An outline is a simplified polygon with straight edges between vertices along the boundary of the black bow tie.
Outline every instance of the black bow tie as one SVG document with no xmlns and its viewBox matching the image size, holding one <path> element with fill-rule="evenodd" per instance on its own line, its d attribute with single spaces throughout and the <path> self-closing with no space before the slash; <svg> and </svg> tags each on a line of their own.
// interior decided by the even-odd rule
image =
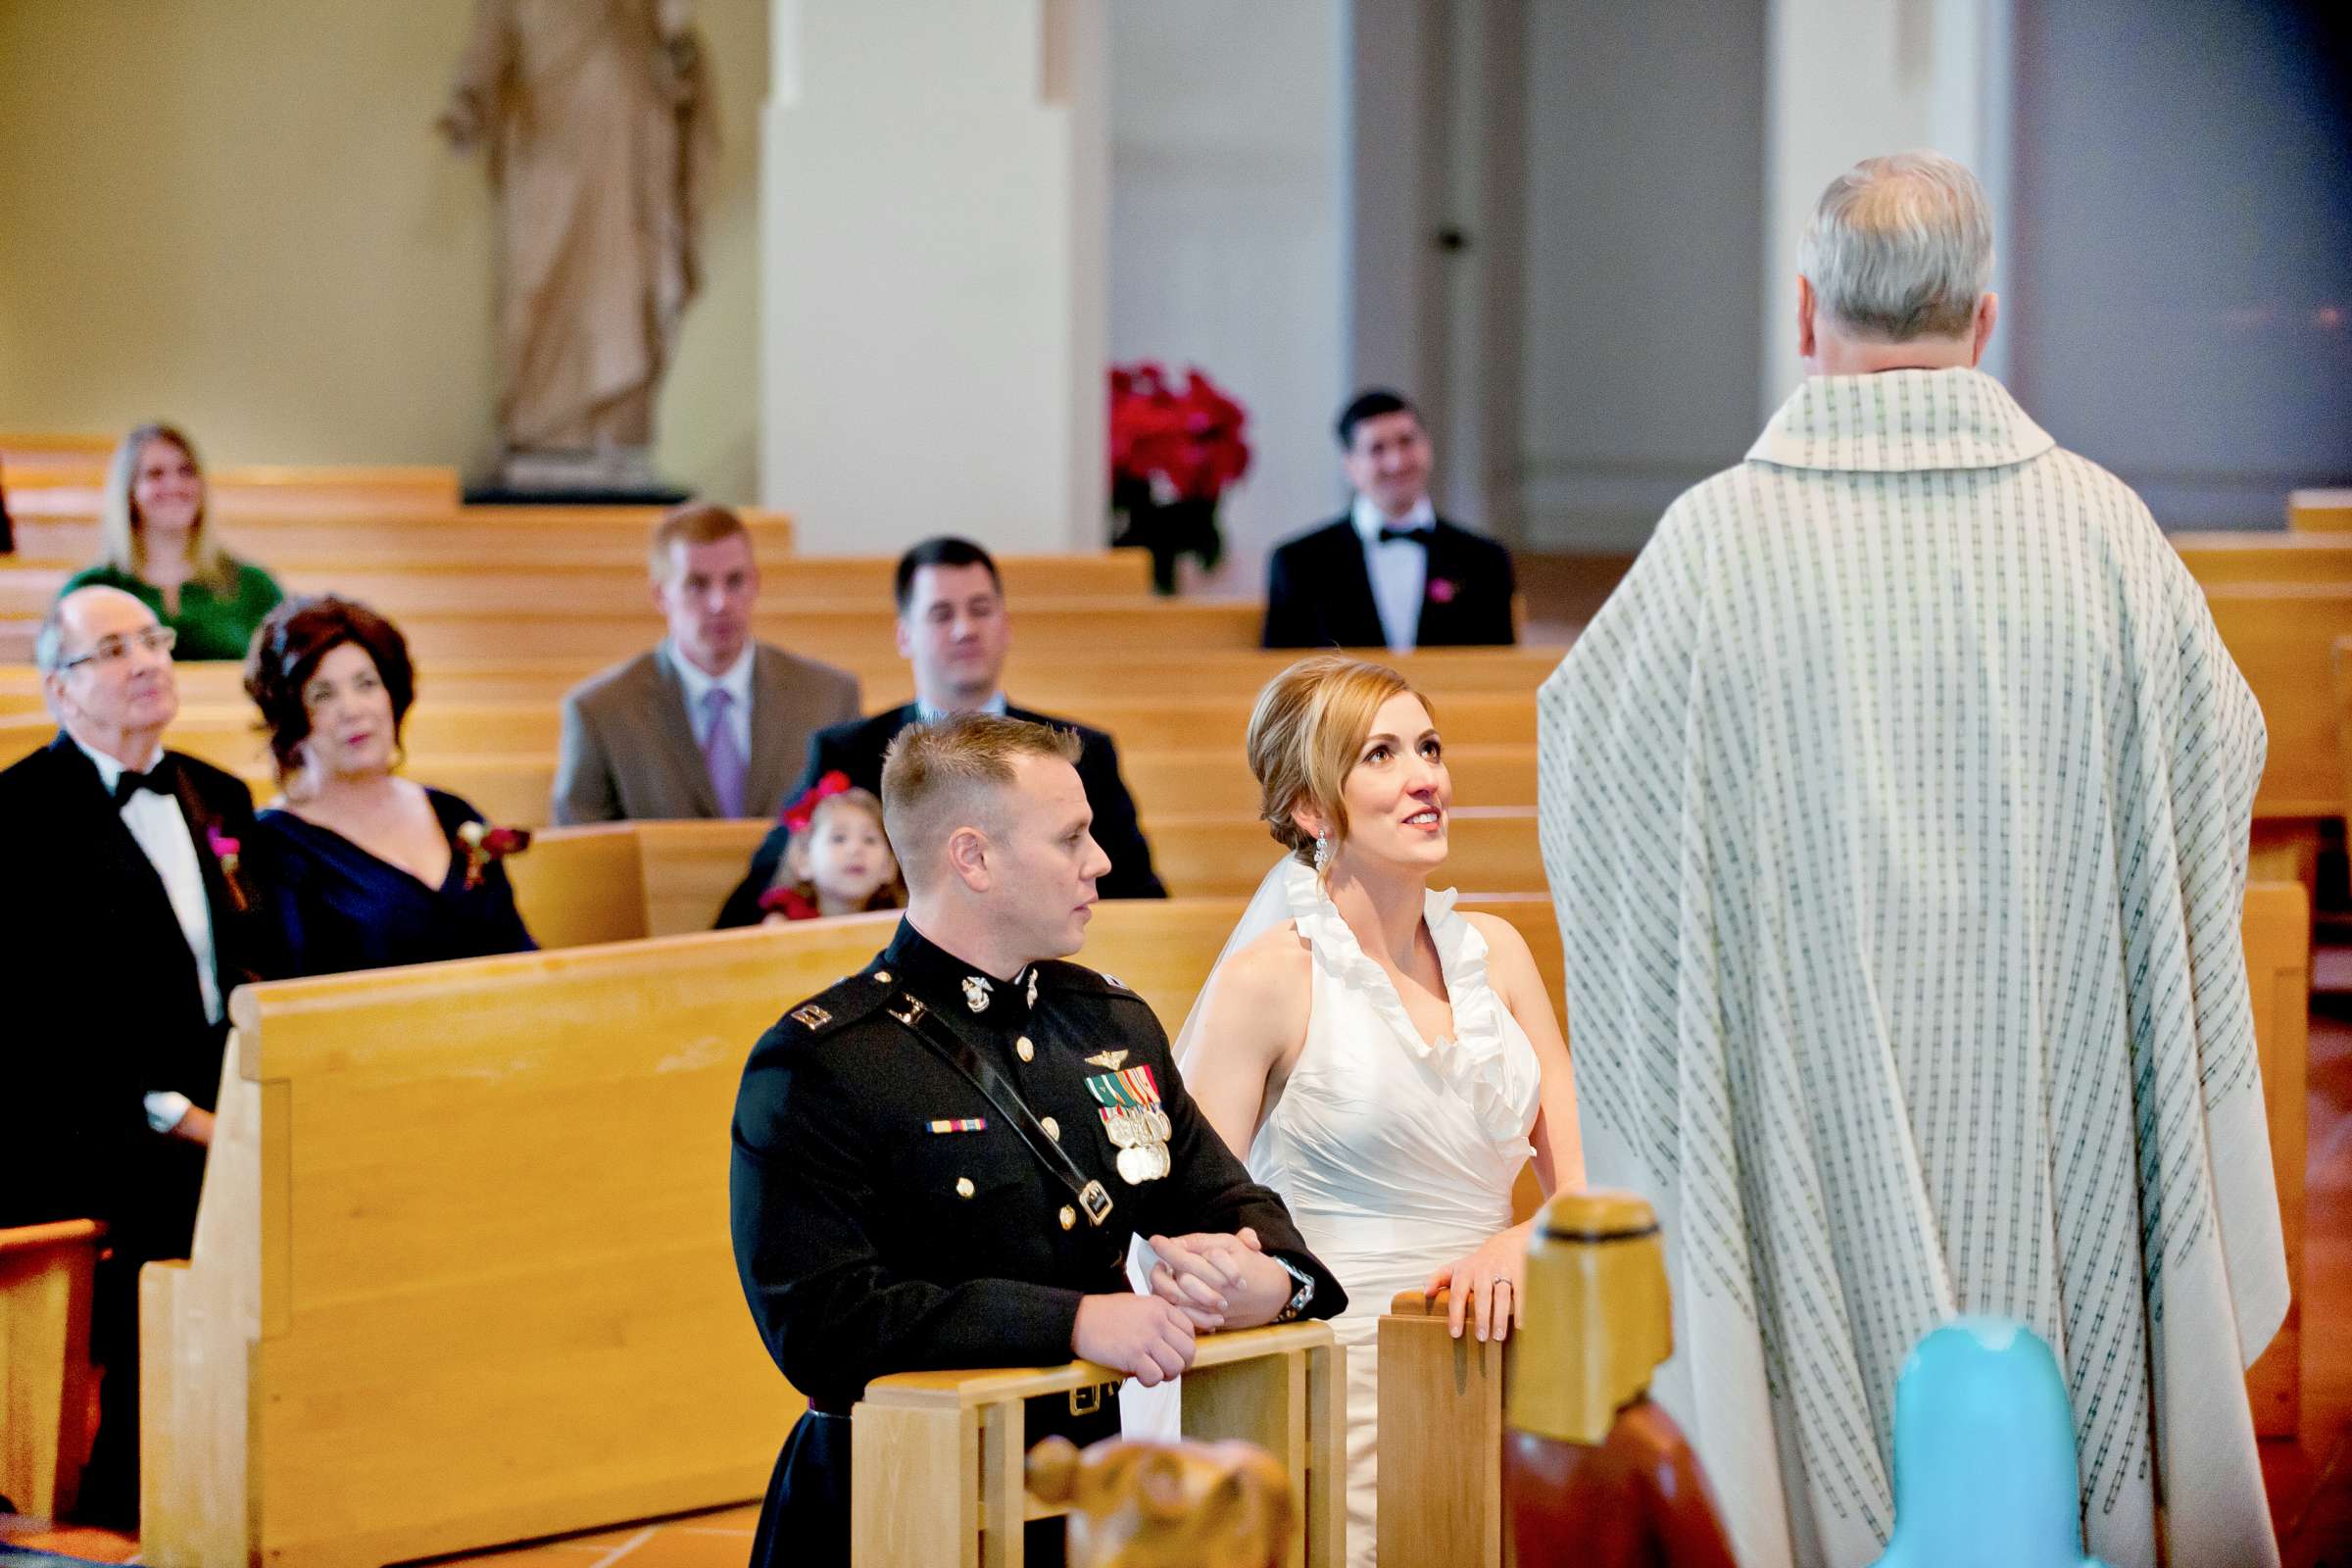
<svg viewBox="0 0 2352 1568">
<path fill-rule="evenodd" d="M 168 757 L 146 772 L 126 768 L 119 775 L 114 788 L 114 802 L 119 809 L 128 804 L 137 792 L 144 788 L 171 799 L 174 793 L 174 779 Z"/>
<path fill-rule="evenodd" d="M 1418 545 L 1426 549 L 1429 545 L 1434 530 L 1427 527 L 1400 527 L 1383 526 L 1378 532 L 1379 543 L 1404 542 Z"/>
</svg>

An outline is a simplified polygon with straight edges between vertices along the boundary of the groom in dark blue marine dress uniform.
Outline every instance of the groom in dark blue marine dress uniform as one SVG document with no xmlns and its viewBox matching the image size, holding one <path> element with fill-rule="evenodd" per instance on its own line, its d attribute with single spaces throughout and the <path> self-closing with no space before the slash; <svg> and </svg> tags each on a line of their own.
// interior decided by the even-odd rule
<svg viewBox="0 0 2352 1568">
<path fill-rule="evenodd" d="M 768 1350 L 812 1405 L 788 1440 L 760 1513 L 755 1565 L 849 1563 L 851 1407 L 870 1379 L 902 1371 L 1093 1360 L 1153 1386 L 1190 1365 L 1196 1332 L 1338 1314 L 1346 1298 L 1335 1277 L 1306 1250 L 1280 1199 L 1252 1181 L 1186 1095 L 1153 1012 L 1116 980 L 1057 958 L 1079 949 L 1106 859 L 1094 842 L 1072 736 L 1017 719 L 976 714 L 903 732 L 882 775 L 888 832 L 911 892 L 907 915 L 888 948 L 862 971 L 788 1011 L 752 1052 L 736 1104 L 732 1178 L 733 1239 L 744 1289 Z M 1082 1445 L 1118 1433 L 1116 1384 L 1029 1402 L 1028 1438 L 1061 1434 Z M 1130 1238 L 1141 1233 L 1160 1255 L 1152 1295 L 1131 1291 L 1123 1270 Z M 1029 1561 L 1061 1562 L 1058 1520 L 1030 1528 Z"/>
</svg>

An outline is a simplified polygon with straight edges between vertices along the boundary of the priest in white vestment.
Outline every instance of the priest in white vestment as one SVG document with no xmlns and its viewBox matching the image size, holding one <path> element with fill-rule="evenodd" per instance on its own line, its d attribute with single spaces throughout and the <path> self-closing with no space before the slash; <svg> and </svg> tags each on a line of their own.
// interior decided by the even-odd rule
<svg viewBox="0 0 2352 1568">
<path fill-rule="evenodd" d="M 1688 491 L 1542 693 L 1542 838 L 1566 956 L 1567 1003 L 1590 1177 L 1653 1199 L 1670 1247 L 1677 1353 L 1654 1389 L 1702 1456 L 1745 1568 L 1871 1563 L 1889 1534 L 1891 1411 L 1898 1369 L 1923 1335 L 1960 1312 L 2020 1318 L 2057 1350 L 2075 1407 L 2086 1546 L 2116 1568 L 2194 1567 L 2277 1563 L 2243 1377 L 2285 1312 L 2285 1268 L 2239 931 L 2252 802 L 2267 746 L 2263 719 L 2188 574 L 2134 493 L 2053 441 L 1978 364 L 1994 319 L 1989 215 L 1979 182 L 1947 158 L 1913 154 L 1866 162 L 1831 185 L 1806 230 L 1796 298 L 1808 377 L 1738 466 Z"/>
</svg>

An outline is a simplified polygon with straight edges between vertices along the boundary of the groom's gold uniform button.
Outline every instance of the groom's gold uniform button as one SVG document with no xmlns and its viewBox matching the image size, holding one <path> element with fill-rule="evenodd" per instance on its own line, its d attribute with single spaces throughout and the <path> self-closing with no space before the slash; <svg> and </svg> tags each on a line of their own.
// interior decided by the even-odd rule
<svg viewBox="0 0 2352 1568">
<path fill-rule="evenodd" d="M 965 1199 L 973 1198 L 976 1188 L 969 1177 L 957 1177 L 956 1184 L 956 1190 L 958 1196 Z"/>
<path fill-rule="evenodd" d="M 1033 1060 L 1035 1050 L 1033 1043 L 1029 1037 L 1023 1036 L 1016 1040 L 1015 1049 L 1017 1054 L 1023 1062 L 1028 1062 Z"/>
<path fill-rule="evenodd" d="M 1072 1229 L 1076 1221 L 1076 1213 L 1073 1207 L 1064 1204 L 1059 1210 L 1058 1217 L 1061 1230 L 1068 1231 Z"/>
<path fill-rule="evenodd" d="M 1049 1115 L 1041 1118 L 1041 1124 L 1049 1137 L 1057 1142 L 1060 1136 L 1060 1131 L 1055 1117 Z"/>
</svg>

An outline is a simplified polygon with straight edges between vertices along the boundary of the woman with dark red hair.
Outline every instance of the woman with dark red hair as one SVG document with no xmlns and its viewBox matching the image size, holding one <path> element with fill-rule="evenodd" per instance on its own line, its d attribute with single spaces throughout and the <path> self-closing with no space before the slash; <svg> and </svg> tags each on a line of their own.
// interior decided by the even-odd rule
<svg viewBox="0 0 2352 1568">
<path fill-rule="evenodd" d="M 268 733 L 284 797 L 255 817 L 255 871 L 272 905 L 288 975 L 330 973 L 532 950 L 535 946 L 515 907 L 501 858 L 527 845 L 528 834 L 493 827 L 464 799 L 400 777 L 400 727 L 414 699 L 415 677 L 405 640 L 391 622 L 356 602 L 324 595 L 282 603 L 263 623 L 247 656 L 245 682 Z"/>
</svg>

